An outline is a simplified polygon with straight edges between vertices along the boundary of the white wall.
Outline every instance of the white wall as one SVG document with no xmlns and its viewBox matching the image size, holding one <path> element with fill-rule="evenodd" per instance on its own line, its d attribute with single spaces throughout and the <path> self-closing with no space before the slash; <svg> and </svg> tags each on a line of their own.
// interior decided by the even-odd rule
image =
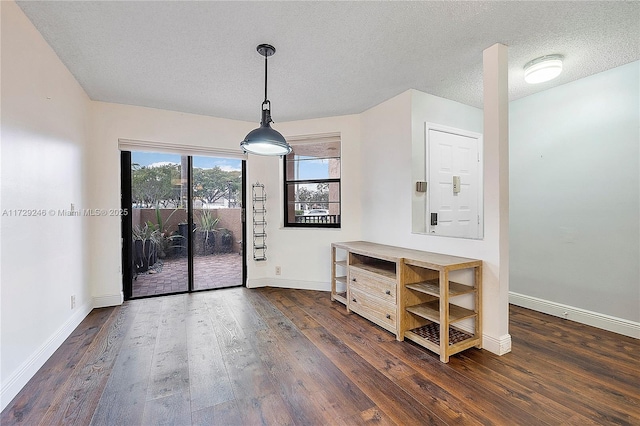
<svg viewBox="0 0 640 426">
<path fill-rule="evenodd" d="M 510 106 L 511 180 L 510 218 L 511 222 L 511 291 L 525 296 L 636 322 L 640 321 L 640 93 L 640 62 L 629 64 L 512 102 Z"/>
<path fill-rule="evenodd" d="M 88 190 L 86 161 L 87 157 L 87 131 L 89 99 L 79 85 L 15 3 L 2 1 L 1 6 L 1 145 L 1 225 L 1 344 L 0 354 L 1 408 L 5 407 L 20 389 L 87 314 L 92 307 L 88 270 L 88 242 L 86 230 L 91 218 L 57 216 L 58 210 L 69 210 L 72 202 L 78 207 L 85 203 Z M 15 209 L 37 209 L 47 215 L 35 217 L 15 217 Z M 76 296 L 76 307 L 71 310 L 71 294 Z"/>
<path fill-rule="evenodd" d="M 415 181 L 428 181 L 426 173 L 426 165 L 425 122 L 441 125 L 482 134 L 483 124 L 483 117 L 482 110 L 474 108 L 415 90 L 412 92 L 412 106 L 411 135 L 412 139 L 411 178 L 412 186 L 411 190 L 412 216 L 412 230 L 417 233 L 427 233 L 427 221 L 426 198 L 428 193 L 419 193 L 415 191 Z"/>
<path fill-rule="evenodd" d="M 362 236 L 364 240 L 385 244 L 473 258 L 482 259 L 485 265 L 483 279 L 484 287 L 497 286 L 497 271 L 499 264 L 495 231 L 491 228 L 486 229 L 484 240 L 451 238 L 412 233 L 412 208 L 423 200 L 415 192 L 415 180 L 424 180 L 424 123 L 429 122 L 479 133 L 483 133 L 483 114 L 482 110 L 414 90 L 409 90 L 367 111 L 362 114 L 362 173 L 363 177 L 362 196 Z M 486 348 L 499 353 L 509 349 L 508 324 L 501 324 L 499 318 L 492 322 L 492 313 L 505 309 L 498 301 L 485 297 L 484 302 L 485 322 L 484 333 Z M 492 206 L 488 206 L 485 193 L 485 215 L 490 214 Z M 485 170 L 485 175 L 498 172 L 494 170 Z"/>
<path fill-rule="evenodd" d="M 265 184 L 268 195 L 267 262 L 256 262 L 252 260 L 250 244 L 247 248 L 248 286 L 253 287 L 269 285 L 297 288 L 329 289 L 330 273 L 330 242 L 360 238 L 359 166 L 359 116 L 342 117 L 273 124 L 275 128 L 286 136 L 341 132 L 343 165 L 342 173 L 343 225 L 341 229 L 330 230 L 282 228 L 283 213 L 281 180 L 282 164 L 278 157 L 249 156 L 247 162 L 248 197 L 250 193 L 250 185 L 258 181 Z M 239 142 L 258 124 L 140 107 L 97 102 L 92 102 L 90 130 L 92 149 L 89 161 L 91 169 L 90 186 L 99 190 L 92 191 L 89 200 L 92 208 L 110 209 L 118 207 L 120 198 L 120 154 L 118 147 L 118 139 L 128 139 L 170 144 L 175 147 L 185 146 L 239 150 Z M 118 304 L 121 299 L 122 288 L 120 246 L 120 220 L 116 217 L 101 218 L 99 225 L 90 229 L 91 251 L 91 273 L 94 297 L 100 305 Z M 282 266 L 282 275 L 275 277 L 275 265 Z M 251 229 L 248 225 L 247 242 L 252 240 Z M 250 201 L 246 217 L 250 221 Z"/>
<path fill-rule="evenodd" d="M 88 200 L 92 208 L 103 209 L 120 208 L 120 162 L 119 139 L 128 139 L 170 145 L 178 150 L 182 147 L 196 147 L 235 150 L 241 155 L 239 143 L 250 130 L 258 124 L 141 107 L 99 102 L 92 102 L 90 131 L 91 155 L 88 161 L 91 171 L 89 184 L 92 189 Z M 122 299 L 121 254 L 120 242 L 121 228 L 120 217 L 104 217 L 89 230 L 91 269 L 94 296 L 98 305 L 111 305 L 119 303 Z M 254 168 L 261 167 L 259 160 L 254 157 L 249 157 L 247 163 L 250 177 Z"/>
<path fill-rule="evenodd" d="M 415 191 L 415 181 L 425 180 L 425 122 L 435 123 L 482 134 L 483 120 L 482 110 L 414 90 L 409 90 L 368 110 L 362 114 L 362 143 L 363 183 L 363 208 L 362 229 L 363 237 L 369 240 L 407 247 L 409 243 L 423 245 L 437 241 L 454 242 L 447 247 L 457 250 L 458 243 L 464 240 L 412 234 L 412 219 L 424 224 L 424 219 L 412 218 L 412 210 L 417 215 L 424 211 L 424 195 Z"/>
<path fill-rule="evenodd" d="M 406 247 L 406 238 L 411 232 L 412 156 L 412 97 L 417 91 L 408 90 L 368 110 L 361 114 L 362 162 L 362 180 L 363 184 L 360 196 L 362 200 L 362 236 L 364 240 Z"/>
<path fill-rule="evenodd" d="M 283 204 L 284 190 L 282 185 L 283 163 L 279 158 L 267 157 L 251 157 L 262 166 L 251 168 L 248 173 L 248 185 L 257 181 L 264 184 L 267 195 L 267 261 L 255 262 L 248 256 L 249 277 L 248 286 L 253 287 L 269 285 L 273 286 L 322 290 L 330 290 L 330 246 L 331 242 L 355 240 L 359 239 L 361 234 L 361 211 L 360 120 L 358 115 L 345 116 L 274 124 L 274 128 L 287 137 L 339 132 L 341 136 L 341 203 L 341 229 L 315 229 L 283 228 Z M 275 276 L 275 266 L 281 266 L 281 276 Z M 248 229 L 248 241 L 251 241 L 251 229 Z M 250 211 L 246 220 L 250 220 Z"/>
</svg>

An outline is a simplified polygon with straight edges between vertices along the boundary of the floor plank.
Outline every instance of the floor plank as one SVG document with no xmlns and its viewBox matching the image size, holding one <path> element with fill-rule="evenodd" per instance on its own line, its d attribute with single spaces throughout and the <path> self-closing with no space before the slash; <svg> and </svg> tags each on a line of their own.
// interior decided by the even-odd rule
<svg viewBox="0 0 640 426">
<path fill-rule="evenodd" d="M 68 380 L 69 372 L 74 370 L 78 365 L 98 333 L 109 324 L 114 313 L 114 308 L 95 309 L 87 316 L 79 327 L 74 330 L 64 343 L 46 362 L 11 403 L 10 408 L 4 410 L 0 418 L 0 424 L 6 425 L 11 424 L 38 424 L 49 408 L 52 402 L 51 389 L 59 389 Z"/>
<path fill-rule="evenodd" d="M 214 329 L 214 325 L 204 298 L 200 298 L 190 301 L 186 321 L 186 330 L 189 377 L 189 387 L 191 398 L 191 410 L 196 411 L 230 401 L 234 399 L 233 392 L 223 359 L 222 354 Z"/>
<path fill-rule="evenodd" d="M 326 301 L 309 298 L 296 293 L 294 296 L 305 309 L 315 312 L 321 322 L 327 326 L 339 339 L 349 345 L 358 355 L 368 358 L 371 353 L 375 354 L 372 365 L 378 365 L 381 372 L 386 373 L 388 365 L 403 365 L 405 371 L 412 371 L 409 376 L 414 380 L 395 381 L 402 389 L 411 389 L 411 394 L 425 406 L 434 406 L 433 394 L 439 394 L 442 398 L 438 413 L 447 423 L 470 422 L 459 407 L 463 406 L 478 419 L 504 424 L 510 420 L 508 412 L 513 411 L 513 405 L 498 400 L 501 405 L 497 406 L 475 403 L 478 393 L 476 384 L 450 370 L 448 365 L 440 363 L 436 355 L 418 348 L 414 345 L 398 342 L 393 339 L 382 339 L 373 333 L 362 333 L 341 334 L 350 327 L 347 321 L 334 321 L 336 313 L 318 306 L 326 305 Z M 423 370 L 435 370 L 436 374 L 429 376 L 428 380 L 418 377 L 423 374 Z M 407 352 L 399 352 L 398 349 L 413 350 L 413 357 Z M 378 360 L 386 360 L 384 366 L 380 367 Z M 376 345 L 374 351 L 370 350 L 371 345 Z M 387 375 L 391 380 L 396 378 L 392 375 Z M 435 380 L 437 386 L 431 386 Z M 537 420 L 529 416 L 528 420 Z M 361 318 L 353 314 L 354 318 Z M 443 403 L 447 400 L 449 404 Z"/>
<path fill-rule="evenodd" d="M 411 342 L 398 342 L 393 335 L 332 301 L 325 292 L 271 288 L 255 289 L 237 288 L 130 301 L 119 307 L 94 310 L 72 334 L 1 414 L 2 425 L 119 425 L 424 425 L 429 424 L 562 425 L 640 425 L 640 341 L 514 306 L 510 306 L 510 331 L 513 343 L 512 353 L 499 357 L 484 350 L 471 349 L 451 357 L 449 364 L 442 364 L 436 355 Z"/>
<path fill-rule="evenodd" d="M 76 368 L 70 371 L 70 377 L 56 390 L 49 408 L 38 424 L 44 425 L 65 424 L 89 424 L 93 416 L 98 402 L 103 392 L 128 328 L 132 325 L 132 321 L 135 316 L 136 306 L 126 305 L 117 310 L 117 314 L 111 318 L 107 327 L 103 327 L 93 340 Z"/>
</svg>

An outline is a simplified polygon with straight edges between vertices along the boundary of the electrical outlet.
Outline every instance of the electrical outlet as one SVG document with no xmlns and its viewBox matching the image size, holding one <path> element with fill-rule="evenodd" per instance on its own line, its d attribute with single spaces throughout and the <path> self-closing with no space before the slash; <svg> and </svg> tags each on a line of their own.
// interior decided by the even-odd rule
<svg viewBox="0 0 640 426">
<path fill-rule="evenodd" d="M 275 274 L 277 275 L 281 275 L 281 268 L 280 266 L 276 266 L 275 269 Z"/>
<path fill-rule="evenodd" d="M 72 295 L 71 298 L 71 309 L 74 309 L 76 304 L 76 300 L 75 295 Z"/>
</svg>

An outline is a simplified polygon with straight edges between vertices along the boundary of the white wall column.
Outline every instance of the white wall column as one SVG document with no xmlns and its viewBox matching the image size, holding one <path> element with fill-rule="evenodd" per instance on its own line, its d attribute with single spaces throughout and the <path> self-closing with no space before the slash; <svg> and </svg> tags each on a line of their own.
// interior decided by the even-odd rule
<svg viewBox="0 0 640 426">
<path fill-rule="evenodd" d="M 483 55 L 484 121 L 484 183 L 485 233 L 488 245 L 498 262 L 489 264 L 485 262 L 484 283 L 483 293 L 484 305 L 484 322 L 485 348 L 501 355 L 511 350 L 511 338 L 508 332 L 509 306 L 509 203 L 508 96 L 508 79 L 507 46 L 500 44 L 496 44 L 484 50 Z M 495 342 L 487 336 L 499 336 Z"/>
</svg>

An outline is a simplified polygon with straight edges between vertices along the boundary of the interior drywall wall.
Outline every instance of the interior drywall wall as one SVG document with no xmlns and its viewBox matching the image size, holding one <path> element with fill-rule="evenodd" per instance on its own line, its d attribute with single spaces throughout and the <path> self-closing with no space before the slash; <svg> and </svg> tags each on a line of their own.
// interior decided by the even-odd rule
<svg viewBox="0 0 640 426">
<path fill-rule="evenodd" d="M 640 154 L 640 62 L 635 62 L 514 101 L 510 104 L 511 178 L 510 220 L 511 224 L 511 291 L 521 294 L 637 322 L 640 321 Z"/>
<path fill-rule="evenodd" d="M 92 190 L 87 198 L 92 209 L 114 209 L 120 207 L 120 160 L 119 139 L 123 139 L 156 143 L 160 146 L 169 145 L 179 151 L 181 147 L 234 150 L 241 156 L 239 144 L 246 134 L 257 125 L 252 123 L 142 107 L 99 102 L 91 102 L 90 133 L 91 149 L 89 161 L 90 169 L 89 183 Z M 118 304 L 122 299 L 121 254 L 121 219 L 115 216 L 100 218 L 99 226 L 89 228 L 91 260 L 90 269 L 94 298 L 106 305 Z M 246 159 L 249 179 L 255 168 L 261 166 L 254 156 Z"/>
<path fill-rule="evenodd" d="M 465 105 L 418 91 L 412 92 L 412 113 L 414 117 L 411 123 L 412 150 L 411 163 L 411 181 L 414 185 L 411 189 L 412 221 L 412 230 L 417 233 L 427 233 L 427 192 L 416 192 L 415 188 L 415 182 L 428 180 L 426 160 L 425 123 L 435 124 L 482 134 L 482 111 L 476 108 L 472 109 Z"/>
<path fill-rule="evenodd" d="M 498 287 L 496 271 L 499 267 L 498 238 L 494 227 L 486 228 L 484 239 L 476 240 L 444 237 L 412 233 L 412 211 L 418 199 L 415 193 L 415 180 L 424 180 L 424 123 L 429 122 L 483 134 L 483 110 L 414 90 L 409 90 L 363 113 L 361 122 L 362 128 L 362 236 L 364 240 L 385 244 L 466 257 L 481 259 L 485 262 L 483 281 L 484 286 Z M 502 301 L 484 298 L 485 323 L 484 332 L 487 348 L 499 353 L 509 350 L 508 324 L 495 313 L 507 306 L 495 306 Z M 497 200 L 489 199 L 491 192 L 485 191 L 484 209 L 487 216 L 497 208 Z M 488 175 L 497 174 L 496 170 L 485 170 L 485 181 Z"/>
<path fill-rule="evenodd" d="M 254 261 L 250 255 L 248 259 L 250 275 L 248 285 L 252 287 L 265 286 L 273 286 L 322 290 L 330 290 L 330 246 L 331 242 L 355 240 L 361 237 L 361 210 L 360 119 L 359 115 L 346 116 L 278 123 L 273 126 L 286 137 L 340 133 L 341 140 L 341 227 L 336 229 L 318 228 L 284 228 L 284 216 L 283 160 L 277 157 L 253 157 L 261 163 L 261 167 L 254 167 L 249 175 L 248 185 L 257 181 L 264 184 L 267 195 L 267 261 Z M 281 266 L 281 275 L 275 276 L 275 266 Z M 247 239 L 251 241 L 251 228 Z"/>
<path fill-rule="evenodd" d="M 88 242 L 86 231 L 92 218 L 65 214 L 73 204 L 78 207 L 84 204 L 88 193 L 86 161 L 89 99 L 81 87 L 15 3 L 2 1 L 1 8 L 1 197 L 2 203 L 0 221 L 2 254 L 1 263 L 1 338 L 0 351 L 1 405 L 3 409 L 92 308 L 88 271 Z M 75 307 L 71 307 L 71 296 L 75 296 Z"/>
<path fill-rule="evenodd" d="M 268 196 L 267 261 L 256 262 L 248 255 L 248 285 L 252 287 L 268 285 L 298 288 L 329 289 L 330 273 L 330 242 L 361 239 L 364 228 L 383 229 L 371 216 L 376 210 L 365 211 L 360 203 L 371 194 L 374 204 L 380 197 L 395 202 L 401 191 L 397 191 L 400 182 L 394 180 L 399 172 L 406 174 L 405 179 L 410 184 L 411 168 L 404 165 L 393 170 L 393 179 L 383 181 L 385 188 L 375 188 L 387 167 L 385 161 L 401 152 L 389 148 L 400 143 L 399 132 L 404 132 L 406 148 L 410 155 L 412 144 L 411 91 L 399 96 L 407 98 L 404 119 L 395 132 L 392 127 L 397 122 L 393 116 L 398 111 L 396 104 L 390 106 L 390 115 L 376 125 L 390 136 L 384 143 L 390 151 L 380 154 L 386 160 L 378 163 L 376 158 L 361 155 L 362 127 L 362 116 L 358 115 L 279 123 L 273 125 L 285 136 L 297 136 L 340 132 L 342 140 L 342 227 L 338 229 L 306 229 L 284 228 L 283 221 L 282 159 L 271 157 L 249 156 L 247 166 L 247 181 L 249 186 L 258 181 L 265 184 Z M 94 147 L 92 151 L 92 183 L 103 189 L 92 194 L 91 203 L 96 208 L 113 208 L 119 201 L 119 177 L 112 172 L 119 169 L 119 154 L 117 143 L 119 138 L 149 141 L 163 141 L 173 144 L 214 146 L 230 149 L 237 148 L 238 141 L 257 124 L 130 106 L 92 102 L 91 136 Z M 91 275 L 93 279 L 95 296 L 107 299 L 121 293 L 119 238 L 119 219 L 107 218 L 100 226 L 91 230 L 91 239 L 94 243 Z M 440 110 L 437 105 L 427 105 L 434 113 L 431 117 L 448 125 L 461 124 L 465 121 L 439 119 L 453 115 Z M 275 266 L 281 266 L 281 275 L 275 276 Z M 410 221 L 411 211 L 405 210 L 406 220 Z M 248 226 L 247 241 L 251 241 L 251 230 Z M 375 193 L 361 189 L 368 185 Z M 393 210 L 394 223 L 399 210 Z M 471 130 L 481 128 L 481 117 L 480 124 Z"/>
<path fill-rule="evenodd" d="M 412 97 L 415 91 L 408 90 L 368 110 L 361 114 L 362 161 L 362 187 L 360 196 L 362 200 L 362 221 L 361 225 L 363 240 L 401 246 L 406 243 L 405 237 L 411 232 L 412 138 Z"/>
<path fill-rule="evenodd" d="M 422 244 L 440 240 L 436 237 L 412 234 L 412 222 L 414 213 L 424 212 L 424 194 L 415 192 L 415 181 L 426 180 L 425 171 L 425 122 L 433 123 L 474 132 L 482 133 L 482 110 L 415 90 L 409 90 L 362 113 L 362 151 L 363 163 L 362 178 L 367 184 L 362 187 L 363 207 L 362 230 L 364 238 L 396 245 Z M 459 241 L 459 239 L 439 238 L 445 241 Z M 416 218 L 423 223 L 424 219 Z"/>
<path fill-rule="evenodd" d="M 360 215 L 359 188 L 360 178 L 359 155 L 359 116 L 342 117 L 273 124 L 276 129 L 287 136 L 306 135 L 339 132 L 342 136 L 343 163 L 342 167 L 343 227 L 336 230 L 302 229 L 284 229 L 282 225 L 282 187 L 281 183 L 282 163 L 280 157 L 264 157 L 251 155 L 247 157 L 247 195 L 250 196 L 250 185 L 258 181 L 266 185 L 268 215 L 267 262 L 257 262 L 252 260 L 250 244 L 247 249 L 247 284 L 252 287 L 268 285 L 301 288 L 329 289 L 330 273 L 330 242 L 358 238 L 360 234 Z M 168 144 L 174 147 L 197 147 L 239 150 L 239 142 L 258 124 L 169 111 L 92 101 L 90 133 L 92 147 L 90 161 L 91 166 L 90 186 L 101 190 L 92 191 L 88 198 L 92 208 L 105 209 L 118 208 L 120 199 L 120 154 L 117 140 L 126 139 Z M 122 297 L 120 234 L 120 220 L 116 217 L 104 217 L 99 225 L 90 229 L 91 251 L 91 273 L 94 297 L 108 304 L 116 304 Z M 275 265 L 282 267 L 282 275 L 275 277 Z M 252 241 L 252 228 L 248 226 L 247 241 Z M 246 218 L 250 219 L 250 201 Z"/>
</svg>

